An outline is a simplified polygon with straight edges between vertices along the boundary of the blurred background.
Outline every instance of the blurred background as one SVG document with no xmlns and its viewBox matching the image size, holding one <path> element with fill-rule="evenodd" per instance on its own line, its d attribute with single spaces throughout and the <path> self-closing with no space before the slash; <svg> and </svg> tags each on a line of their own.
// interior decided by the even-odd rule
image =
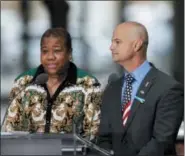
<svg viewBox="0 0 185 156">
<path fill-rule="evenodd" d="M 112 61 L 111 54 L 109 49 L 113 30 L 118 23 L 130 20 L 139 22 L 145 25 L 148 30 L 149 34 L 148 60 L 152 62 L 157 67 L 166 73 L 173 76 L 173 77 L 184 84 L 184 1 L 74 1 L 54 0 L 32 1 L 27 0 L 11 1 L 5 0 L 7 1 L 1 1 L 1 119 L 3 118 L 5 110 L 8 104 L 7 97 L 16 76 L 27 69 L 38 66 L 40 62 L 40 49 L 39 45 L 41 36 L 47 28 L 61 26 L 67 28 L 72 37 L 73 49 L 73 60 L 76 65 L 94 74 L 102 84 L 103 89 L 107 83 L 108 76 L 112 73 L 122 74 L 122 69 Z M 180 133 L 184 134 L 183 129 Z"/>
</svg>

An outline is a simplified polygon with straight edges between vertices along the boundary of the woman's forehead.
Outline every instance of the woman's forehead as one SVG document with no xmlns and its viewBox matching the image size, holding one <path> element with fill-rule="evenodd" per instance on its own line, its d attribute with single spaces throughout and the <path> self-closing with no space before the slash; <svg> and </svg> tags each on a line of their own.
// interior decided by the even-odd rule
<svg viewBox="0 0 185 156">
<path fill-rule="evenodd" d="M 62 37 L 52 36 L 48 36 L 50 37 L 44 37 L 42 43 L 43 44 L 49 44 L 50 43 L 55 44 L 53 43 L 63 45 L 64 43 L 64 38 Z"/>
</svg>

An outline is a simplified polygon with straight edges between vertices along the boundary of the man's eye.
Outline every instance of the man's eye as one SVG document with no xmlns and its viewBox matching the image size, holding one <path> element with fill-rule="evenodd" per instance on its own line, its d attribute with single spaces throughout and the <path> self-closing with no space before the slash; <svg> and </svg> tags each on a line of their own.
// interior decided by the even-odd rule
<svg viewBox="0 0 185 156">
<path fill-rule="evenodd" d="M 115 41 L 117 45 L 118 43 L 119 45 L 120 41 Z"/>
<path fill-rule="evenodd" d="M 47 50 L 42 50 L 42 53 L 47 53 L 49 51 Z"/>
</svg>

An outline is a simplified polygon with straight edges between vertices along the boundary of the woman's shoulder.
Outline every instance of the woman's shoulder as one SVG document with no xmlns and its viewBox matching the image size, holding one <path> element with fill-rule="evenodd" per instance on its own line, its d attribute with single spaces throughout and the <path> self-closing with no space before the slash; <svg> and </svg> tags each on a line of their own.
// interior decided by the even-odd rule
<svg viewBox="0 0 185 156">
<path fill-rule="evenodd" d="M 15 79 L 16 81 L 26 76 L 31 76 L 32 77 L 36 74 L 37 68 L 32 68 L 18 75 Z"/>
<path fill-rule="evenodd" d="M 77 82 L 84 81 L 88 82 L 92 85 L 96 85 L 94 84 L 98 85 L 96 84 L 100 85 L 98 80 L 94 75 L 87 71 L 83 69 L 79 68 L 77 68 Z"/>
</svg>

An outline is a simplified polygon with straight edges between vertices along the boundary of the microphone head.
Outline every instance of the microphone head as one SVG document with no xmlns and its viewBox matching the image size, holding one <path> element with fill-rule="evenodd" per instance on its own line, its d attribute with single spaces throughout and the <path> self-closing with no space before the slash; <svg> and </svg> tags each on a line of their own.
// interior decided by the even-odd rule
<svg viewBox="0 0 185 156">
<path fill-rule="evenodd" d="M 40 85 L 45 84 L 48 80 L 48 74 L 44 73 L 43 73 L 39 75 L 38 75 L 35 80 L 34 84 Z"/>
<path fill-rule="evenodd" d="M 116 73 L 112 73 L 109 77 L 108 80 L 108 84 L 110 84 L 110 83 L 115 81 L 119 78 L 117 74 Z"/>
</svg>

